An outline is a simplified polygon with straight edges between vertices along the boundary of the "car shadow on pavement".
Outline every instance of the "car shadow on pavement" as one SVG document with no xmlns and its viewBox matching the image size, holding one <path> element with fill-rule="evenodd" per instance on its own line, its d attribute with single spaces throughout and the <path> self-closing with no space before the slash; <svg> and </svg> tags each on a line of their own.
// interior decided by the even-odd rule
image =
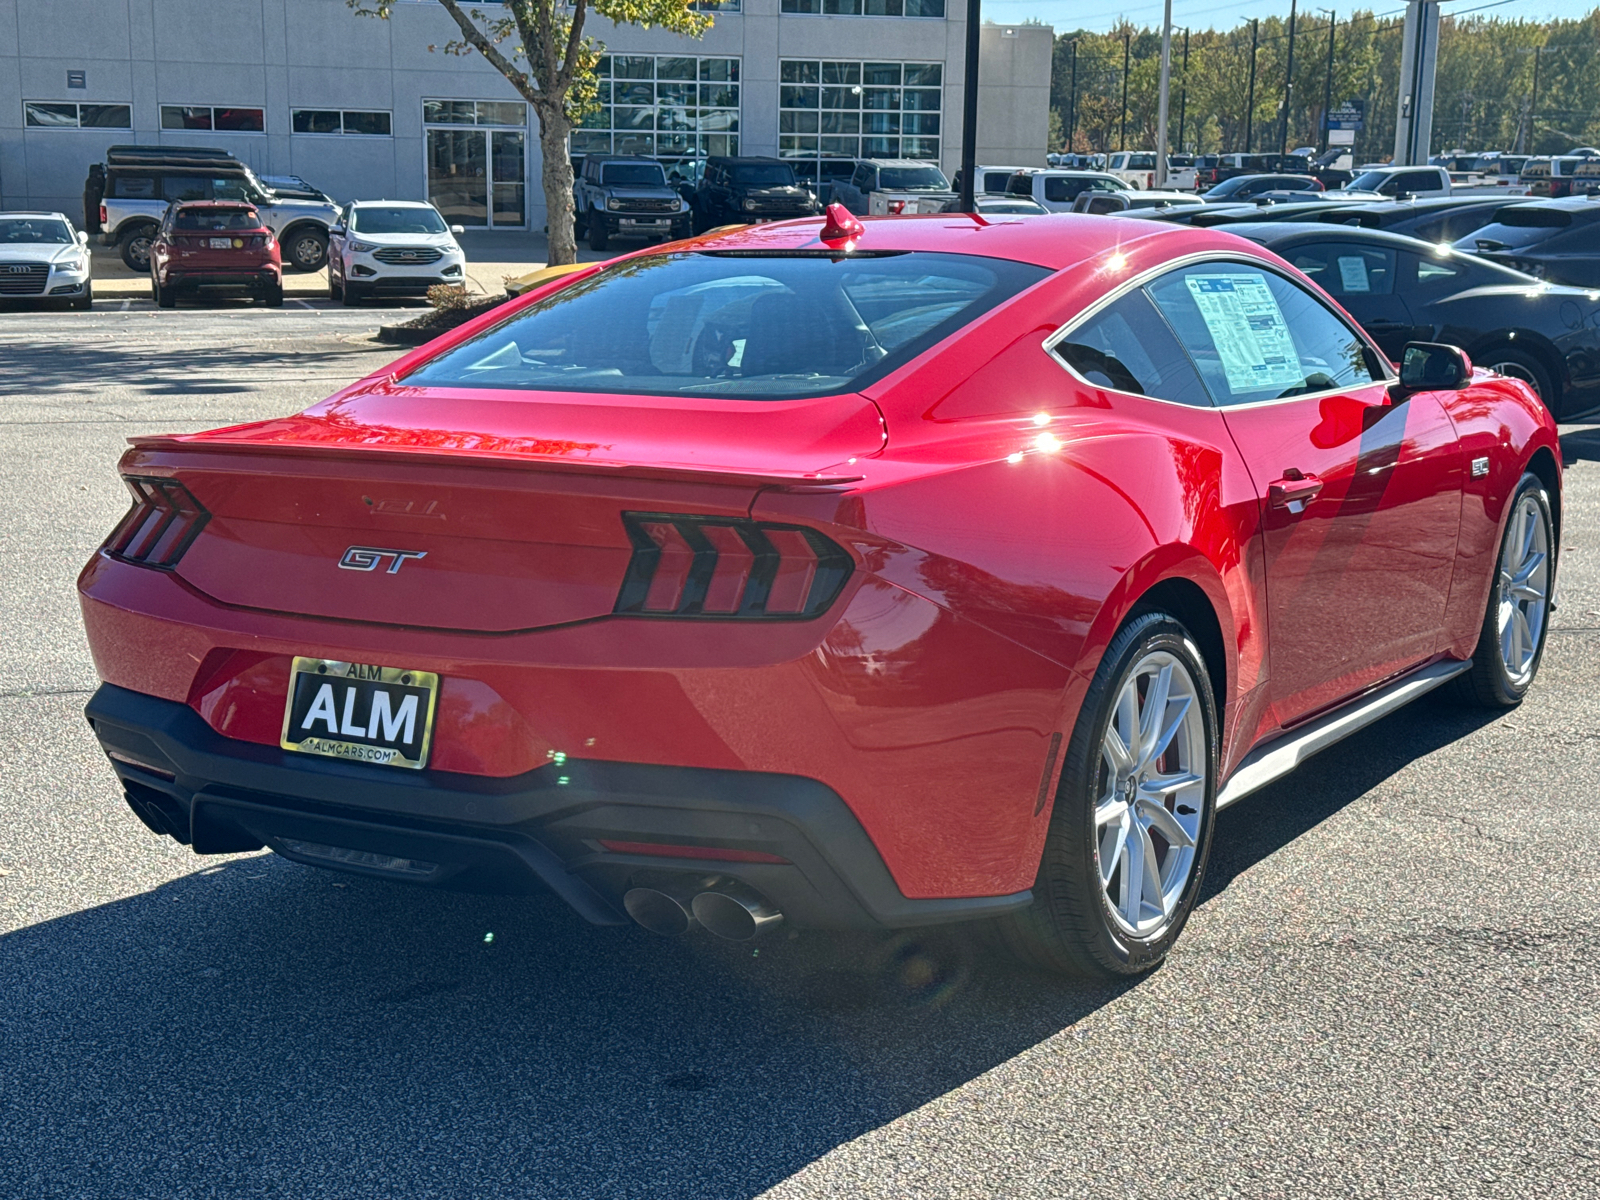
<svg viewBox="0 0 1600 1200">
<path fill-rule="evenodd" d="M 239 331 L 237 343 L 185 347 L 180 354 L 157 342 L 108 341 L 75 343 L 66 354 L 58 344 L 11 342 L 4 347 L 8 370 L 0 373 L 0 396 L 45 394 L 98 394 L 110 382 L 140 394 L 157 395 L 261 391 L 261 381 L 285 370 L 334 370 L 348 360 L 380 353 L 399 358 L 401 350 L 345 333 L 347 340 L 334 343 L 332 333 L 315 339 L 285 333 L 277 341 L 258 327 Z M 365 373 L 371 364 L 355 363 L 348 368 L 351 380 Z M 381 316 L 374 312 L 374 332 Z"/>
<path fill-rule="evenodd" d="M 1460 705 L 1449 696 L 1447 686 L 1378 721 L 1309 760 L 1296 771 L 1219 813 L 1200 903 L 1220 894 L 1240 874 L 1282 849 L 1423 756 L 1444 748 L 1497 719 L 1497 713 Z"/>
<path fill-rule="evenodd" d="M 1575 430 L 1561 434 L 1560 441 L 1564 467 L 1570 467 L 1580 460 L 1600 461 L 1600 427 L 1589 427 Z"/>
<path fill-rule="evenodd" d="M 592 929 L 551 898 L 455 895 L 336 875 L 264 855 L 227 859 L 144 893 L 0 936 L 0 1195 L 85 1196 L 503 1197 L 752 1197 L 837 1147 L 937 1098 L 1071 1026 L 1134 986 L 1078 983 L 1023 970 L 987 953 L 972 931 L 839 934 L 788 931 L 752 947 L 701 935 L 665 941 L 633 928 Z M 1482 721 L 1465 711 L 1419 704 L 1319 757 L 1310 769 L 1223 814 L 1206 897 L 1409 762 L 1464 735 Z M 126 837 L 148 837 L 128 814 Z"/>
</svg>

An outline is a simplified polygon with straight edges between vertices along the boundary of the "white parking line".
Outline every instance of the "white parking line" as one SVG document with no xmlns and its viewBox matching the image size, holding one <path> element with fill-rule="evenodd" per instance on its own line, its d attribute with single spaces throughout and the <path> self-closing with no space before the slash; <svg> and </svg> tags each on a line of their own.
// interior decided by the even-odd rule
<svg viewBox="0 0 1600 1200">
<path fill-rule="evenodd" d="M 310 304 L 304 300 L 300 299 L 295 299 L 293 302 L 308 310 L 314 312 L 319 311 L 313 308 Z"/>
<path fill-rule="evenodd" d="M 127 299 L 124 299 L 121 304 L 119 311 L 124 312 L 128 311 L 131 301 Z"/>
</svg>

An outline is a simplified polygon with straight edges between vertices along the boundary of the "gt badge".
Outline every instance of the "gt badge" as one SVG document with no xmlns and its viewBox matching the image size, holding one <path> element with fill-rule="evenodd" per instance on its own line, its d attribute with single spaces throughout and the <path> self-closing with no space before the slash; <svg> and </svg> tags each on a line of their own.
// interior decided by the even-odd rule
<svg viewBox="0 0 1600 1200">
<path fill-rule="evenodd" d="M 397 574 L 407 559 L 422 559 L 427 552 L 351 546 L 345 552 L 338 564 L 341 569 L 369 572 L 377 569 L 385 558 L 393 559 L 385 573 L 391 575 Z"/>
</svg>

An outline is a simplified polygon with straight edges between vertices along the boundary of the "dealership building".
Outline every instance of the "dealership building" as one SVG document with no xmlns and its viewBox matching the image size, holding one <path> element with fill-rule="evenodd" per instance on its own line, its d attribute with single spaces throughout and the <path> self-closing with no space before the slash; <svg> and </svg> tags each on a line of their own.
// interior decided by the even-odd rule
<svg viewBox="0 0 1600 1200">
<path fill-rule="evenodd" d="M 296 175 L 342 201 L 361 198 L 436 199 L 454 222 L 481 227 L 536 230 L 545 224 L 536 118 L 507 82 L 477 54 L 459 57 L 442 52 L 461 33 L 436 0 L 396 0 L 389 21 L 360 17 L 341 0 L 0 0 L 0 207 L 60 210 L 80 219 L 85 176 L 111 144 L 207 145 L 227 150 L 262 175 Z M 826 180 L 857 157 L 902 157 L 936 161 L 951 173 L 960 161 L 966 5 L 959 0 L 697 0 L 715 24 L 700 40 L 589 20 L 589 31 L 607 47 L 599 106 L 572 136 L 571 152 L 642 154 L 673 161 L 704 154 L 776 155 L 792 160 L 801 176 Z M 996 165 L 1045 165 L 1052 35 L 1048 26 L 983 26 L 977 160 Z"/>
</svg>

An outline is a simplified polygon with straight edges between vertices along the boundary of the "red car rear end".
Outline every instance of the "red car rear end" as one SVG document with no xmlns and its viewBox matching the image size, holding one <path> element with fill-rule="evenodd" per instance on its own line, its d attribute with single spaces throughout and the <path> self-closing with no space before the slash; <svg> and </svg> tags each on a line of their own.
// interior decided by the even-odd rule
<svg viewBox="0 0 1600 1200">
<path fill-rule="evenodd" d="M 255 208 L 245 202 L 207 201 L 172 205 L 164 218 L 151 249 L 152 298 L 162 307 L 173 307 L 179 294 L 214 288 L 247 289 L 270 307 L 282 305 L 282 267 L 278 241 Z"/>
</svg>

